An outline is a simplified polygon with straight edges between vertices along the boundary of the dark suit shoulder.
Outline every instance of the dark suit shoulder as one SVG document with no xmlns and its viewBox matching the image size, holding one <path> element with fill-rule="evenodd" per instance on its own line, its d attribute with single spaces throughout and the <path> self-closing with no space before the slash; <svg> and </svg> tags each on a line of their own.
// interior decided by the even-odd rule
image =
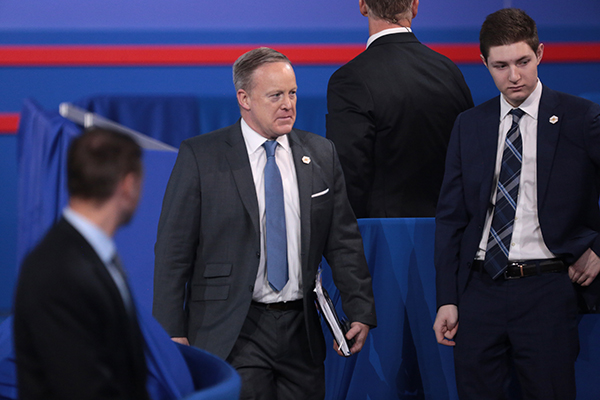
<svg viewBox="0 0 600 400">
<path fill-rule="evenodd" d="M 193 147 L 202 146 L 206 146 L 207 144 L 222 141 L 232 137 L 236 133 L 241 134 L 240 122 L 238 120 L 235 124 L 222 128 L 203 134 L 192 137 L 185 140 L 181 143 Z"/>
<path fill-rule="evenodd" d="M 600 112 L 600 105 L 587 99 L 567 93 L 554 90 L 544 85 L 543 88 L 542 95 L 541 106 L 548 106 L 550 107 L 559 106 L 564 108 L 567 113 L 587 113 L 590 109 L 595 113 Z"/>
<path fill-rule="evenodd" d="M 52 227 L 40 242 L 25 259 L 21 268 L 21 275 L 37 278 L 27 282 L 36 282 L 43 286 L 53 282 L 62 281 L 71 279 L 85 281 L 92 279 L 90 272 L 94 266 L 103 263 L 91 246 L 72 225 L 62 219 Z"/>
<path fill-rule="evenodd" d="M 353 71 L 360 73 L 370 72 L 377 73 L 378 67 L 373 70 L 376 65 L 380 63 L 396 63 L 408 65 L 413 64 L 420 64 L 427 60 L 436 69 L 450 69 L 454 72 L 460 71 L 456 65 L 447 57 L 435 51 L 423 44 L 411 33 L 399 33 L 384 36 L 376 40 L 366 49 L 350 61 L 338 69 L 341 73 Z"/>
<path fill-rule="evenodd" d="M 479 119 L 490 114 L 496 112 L 499 116 L 500 108 L 500 97 L 499 95 L 495 97 L 480 104 L 476 106 L 466 110 L 460 113 L 458 117 L 463 120 L 475 119 Z"/>
<path fill-rule="evenodd" d="M 53 226 L 25 259 L 24 266 L 35 261 L 44 261 L 45 263 L 60 264 L 72 259 L 82 257 L 97 257 L 92 247 L 74 227 L 65 220 L 61 219 Z"/>
<path fill-rule="evenodd" d="M 329 139 L 311 132 L 298 129 L 294 128 L 290 135 L 290 140 L 298 140 L 300 144 L 311 149 L 320 151 L 333 151 L 334 147 L 333 142 Z"/>
</svg>

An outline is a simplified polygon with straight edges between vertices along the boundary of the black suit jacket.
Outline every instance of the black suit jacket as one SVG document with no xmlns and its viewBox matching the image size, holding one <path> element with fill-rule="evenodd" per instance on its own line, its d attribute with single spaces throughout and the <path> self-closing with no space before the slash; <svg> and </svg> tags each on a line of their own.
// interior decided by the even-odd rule
<svg viewBox="0 0 600 400">
<path fill-rule="evenodd" d="M 224 359 L 228 356 L 238 336 L 250 306 L 260 258 L 260 228 L 257 196 L 246 147 L 239 123 L 183 142 L 165 193 L 155 249 L 155 272 L 153 314 L 171 336 L 185 336 L 193 345 L 207 350 Z M 362 241 L 355 218 L 348 202 L 341 170 L 333 144 L 326 139 L 305 131 L 293 130 L 288 134 L 298 180 L 301 226 L 301 261 L 305 318 L 312 355 L 315 362 L 323 362 L 326 351 L 320 323 L 315 307 L 313 293 L 315 274 L 324 255 L 333 269 L 334 281 L 341 294 L 344 311 L 352 321 L 358 321 L 374 326 L 376 322 L 370 275 L 364 257 Z M 328 189 L 327 194 L 311 197 Z M 309 157 L 311 162 L 302 162 L 303 157 Z"/>
<path fill-rule="evenodd" d="M 549 250 L 569 264 L 574 263 L 589 247 L 600 257 L 600 212 L 598 203 L 600 195 L 600 106 L 585 99 L 554 91 L 544 85 L 539 108 L 537 134 L 537 189 L 539 221 L 544 241 Z M 500 97 L 496 97 L 460 115 L 455 123 L 448 151 L 445 175 L 440 197 L 436 219 L 436 234 L 435 257 L 438 307 L 445 304 L 457 304 L 468 282 L 470 267 L 478 249 L 492 190 L 494 170 L 495 166 L 500 112 Z"/>
<path fill-rule="evenodd" d="M 412 33 L 400 33 L 383 36 L 374 41 L 369 48 L 334 73 L 329 82 L 327 96 L 327 137 L 335 143 L 346 179 L 349 199 L 357 218 L 376 217 L 433 217 L 435 210 L 443 175 L 445 155 L 451 130 L 456 117 L 459 113 L 473 106 L 470 92 L 459 69 L 453 62 L 420 43 Z"/>
<path fill-rule="evenodd" d="M 143 340 L 135 317 L 128 315 L 117 287 L 106 268 L 93 249 L 72 225 L 62 218 L 27 257 L 22 265 L 16 291 L 14 310 L 14 336 L 19 399 L 75 399 L 148 399 L 145 386 L 147 371 L 143 350 Z"/>
</svg>

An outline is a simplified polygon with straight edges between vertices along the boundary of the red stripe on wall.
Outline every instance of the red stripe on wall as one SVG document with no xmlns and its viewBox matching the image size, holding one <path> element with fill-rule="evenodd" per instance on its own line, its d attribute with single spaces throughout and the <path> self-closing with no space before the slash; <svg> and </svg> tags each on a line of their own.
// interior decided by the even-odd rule
<svg viewBox="0 0 600 400">
<path fill-rule="evenodd" d="M 0 113 L 0 134 L 13 134 L 17 132 L 20 118 L 20 113 Z"/>
<path fill-rule="evenodd" d="M 71 66 L 79 67 L 92 66 L 200 66 L 231 65 L 240 55 L 257 46 L 253 45 L 81 45 L 50 45 L 20 46 L 6 45 L 0 47 L 0 67 Z M 271 45 L 276 49 L 287 55 L 294 64 L 303 65 L 336 65 L 345 63 L 364 50 L 364 44 L 305 44 L 289 45 Z M 600 42 L 595 43 L 546 43 L 544 59 L 547 62 L 600 62 Z M 457 63 L 480 63 L 478 44 L 429 44 L 431 48 L 447 56 Z"/>
<path fill-rule="evenodd" d="M 165 46 L 157 45 L 118 45 L 104 46 L 98 45 L 76 46 L 52 45 L 54 46 L 0 46 L 0 66 L 159 66 L 174 66 L 231 65 L 242 54 L 257 46 L 251 45 L 214 45 L 196 46 L 174 45 Z M 275 47 L 285 54 L 296 64 L 339 64 L 348 61 L 363 50 L 365 46 L 349 45 L 284 45 Z"/>
</svg>

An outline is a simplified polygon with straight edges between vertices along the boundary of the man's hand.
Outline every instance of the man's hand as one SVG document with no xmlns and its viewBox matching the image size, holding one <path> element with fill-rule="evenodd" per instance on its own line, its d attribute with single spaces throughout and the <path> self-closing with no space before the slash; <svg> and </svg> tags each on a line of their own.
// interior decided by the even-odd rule
<svg viewBox="0 0 600 400">
<path fill-rule="evenodd" d="M 346 333 L 346 337 L 348 340 L 355 339 L 355 342 L 350 351 L 353 354 L 360 352 L 363 347 L 369 332 L 370 328 L 368 325 L 358 322 L 353 322 L 351 325 L 351 329 Z M 339 355 L 343 357 L 343 353 L 339 350 L 339 346 L 337 344 L 334 339 L 333 347 Z"/>
<path fill-rule="evenodd" d="M 597 276 L 600 270 L 600 258 L 589 248 L 574 264 L 569 267 L 568 271 L 570 279 L 575 283 L 579 284 L 582 286 L 589 286 Z"/>
<path fill-rule="evenodd" d="M 456 305 L 450 304 L 439 307 L 433 327 L 436 337 L 438 343 L 448 346 L 454 346 L 455 344 L 453 339 L 458 329 L 458 310 Z"/>
<path fill-rule="evenodd" d="M 185 337 L 172 337 L 171 339 L 175 342 L 180 344 L 188 346 L 190 345 L 188 339 Z"/>
</svg>

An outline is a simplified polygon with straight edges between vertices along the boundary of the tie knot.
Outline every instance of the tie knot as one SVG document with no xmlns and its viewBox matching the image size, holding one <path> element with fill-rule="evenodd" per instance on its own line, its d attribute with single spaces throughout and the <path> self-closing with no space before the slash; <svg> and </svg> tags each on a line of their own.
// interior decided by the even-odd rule
<svg viewBox="0 0 600 400">
<path fill-rule="evenodd" d="M 518 108 L 514 108 L 516 109 L 512 109 L 509 113 L 513 115 L 513 120 L 514 122 L 518 122 L 524 114 L 525 113 L 522 109 Z"/>
<path fill-rule="evenodd" d="M 265 141 L 263 144 L 264 147 L 266 151 L 267 158 L 273 157 L 275 153 L 276 145 L 277 147 L 278 142 L 274 140 L 270 140 L 272 141 Z"/>
</svg>

